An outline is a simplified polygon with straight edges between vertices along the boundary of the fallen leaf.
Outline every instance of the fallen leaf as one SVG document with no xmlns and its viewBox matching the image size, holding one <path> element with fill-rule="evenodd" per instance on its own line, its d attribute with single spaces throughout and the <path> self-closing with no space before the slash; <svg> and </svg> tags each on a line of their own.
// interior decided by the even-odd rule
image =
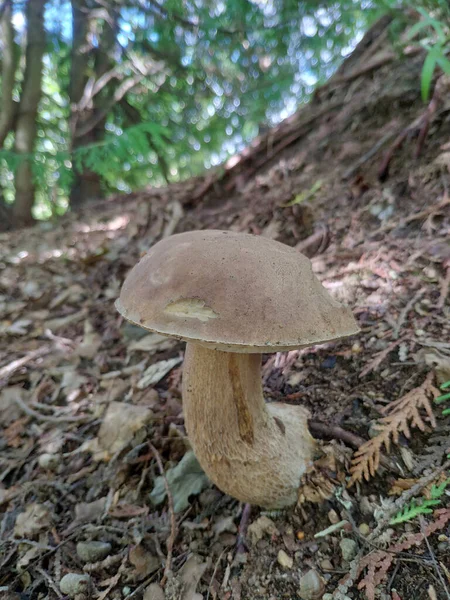
<svg viewBox="0 0 450 600">
<path fill-rule="evenodd" d="M 174 511 L 179 512 L 184 510 L 190 505 L 189 500 L 190 495 L 199 495 L 203 489 L 208 486 L 209 481 L 195 457 L 194 453 L 191 450 L 186 453 L 181 461 L 174 467 L 167 470 L 166 475 L 167 482 L 173 498 L 174 504 Z M 166 497 L 166 492 L 164 478 L 159 475 L 155 480 L 155 484 L 150 496 L 150 500 L 156 505 L 162 503 Z"/>
<path fill-rule="evenodd" d="M 131 342 L 128 348 L 129 351 L 140 351 L 148 353 L 153 353 L 157 351 L 167 350 L 173 348 L 176 343 L 176 340 L 155 333 L 150 334 L 146 335 L 140 339 Z"/>
<path fill-rule="evenodd" d="M 92 502 L 86 503 L 79 503 L 75 505 L 75 519 L 77 523 L 87 523 L 96 521 L 100 517 L 102 516 L 105 509 L 106 503 L 106 498 L 104 497 L 99 499 Z"/>
<path fill-rule="evenodd" d="M 18 515 L 16 521 L 14 528 L 14 536 L 21 538 L 33 538 L 42 530 L 50 526 L 51 520 L 49 511 L 44 505 L 37 503 L 32 503 L 26 507 L 25 511 Z"/>
<path fill-rule="evenodd" d="M 193 554 L 187 560 L 180 571 L 180 579 L 183 586 L 183 590 L 181 596 L 181 600 L 196 600 L 196 589 L 204 573 L 210 564 L 211 561 L 208 557 L 207 562 L 203 562 L 200 556 Z"/>
<path fill-rule="evenodd" d="M 27 334 L 27 328 L 32 324 L 32 320 L 28 319 L 20 319 L 11 324 L 5 323 L 0 326 L 0 334 L 4 333 L 8 335 L 17 335 L 21 336 Z"/>
<path fill-rule="evenodd" d="M 109 515 L 115 518 L 130 518 L 142 515 L 148 514 L 149 510 L 148 506 L 143 507 L 124 503 L 125 504 L 119 504 L 113 508 L 109 510 Z"/>
<path fill-rule="evenodd" d="M 157 570 L 160 566 L 160 559 L 144 548 L 145 547 L 141 544 L 131 547 L 129 554 L 129 561 L 134 567 L 134 574 L 137 579 L 142 579 L 148 576 L 153 571 Z"/>
<path fill-rule="evenodd" d="M 19 419 L 11 424 L 4 430 L 3 434 L 8 446 L 11 447 L 17 448 L 21 445 L 22 441 L 21 436 L 24 432 L 29 421 L 29 417 L 27 416 Z"/>
<path fill-rule="evenodd" d="M 152 420 L 153 414 L 149 408 L 144 406 L 137 406 L 120 402 L 111 402 L 107 410 L 100 428 L 98 436 L 98 440 L 100 448 L 112 455 L 126 446 L 132 440 L 135 433 Z"/>
<path fill-rule="evenodd" d="M 28 396 L 28 392 L 21 386 L 12 386 L 3 388 L 0 392 L 0 422 L 3 426 L 7 426 L 21 417 L 22 412 L 16 403 L 14 398 L 18 397 L 23 400 Z"/>
<path fill-rule="evenodd" d="M 137 385 L 137 389 L 143 389 L 149 386 L 157 383 L 165 377 L 172 369 L 174 367 L 182 362 L 182 358 L 179 357 L 161 361 L 160 361 L 150 366 L 144 373 L 142 377 L 139 381 Z"/>
</svg>

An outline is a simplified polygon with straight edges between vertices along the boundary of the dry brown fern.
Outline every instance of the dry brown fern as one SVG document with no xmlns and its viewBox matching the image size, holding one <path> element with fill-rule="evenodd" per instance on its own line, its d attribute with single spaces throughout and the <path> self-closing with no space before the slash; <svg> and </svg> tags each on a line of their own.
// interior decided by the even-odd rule
<svg viewBox="0 0 450 600">
<path fill-rule="evenodd" d="M 383 411 L 384 416 L 379 421 L 377 428 L 378 432 L 376 436 L 365 443 L 355 452 L 350 469 L 351 477 L 348 486 L 352 486 L 356 482 L 364 479 L 369 480 L 376 472 L 379 466 L 381 452 L 383 447 L 389 452 L 392 441 L 397 444 L 401 433 L 410 438 L 410 428 L 415 427 L 424 432 L 426 426 L 420 411 L 424 411 L 432 427 L 436 427 L 436 423 L 432 408 L 432 399 L 436 398 L 440 392 L 433 384 L 434 375 L 430 372 L 423 383 L 406 394 L 402 397 L 386 406 Z"/>
<path fill-rule="evenodd" d="M 359 582 L 357 586 L 359 590 L 364 590 L 367 600 L 375 600 L 375 588 L 386 580 L 390 568 L 399 553 L 404 552 L 415 546 L 420 546 L 427 537 L 444 528 L 450 520 L 450 509 L 445 508 L 434 511 L 435 520 L 430 523 L 424 528 L 422 532 L 408 534 L 402 541 L 392 544 L 385 550 L 377 550 L 368 554 L 360 559 L 357 569 L 356 581 L 363 571 L 367 569 L 364 576 Z"/>
</svg>

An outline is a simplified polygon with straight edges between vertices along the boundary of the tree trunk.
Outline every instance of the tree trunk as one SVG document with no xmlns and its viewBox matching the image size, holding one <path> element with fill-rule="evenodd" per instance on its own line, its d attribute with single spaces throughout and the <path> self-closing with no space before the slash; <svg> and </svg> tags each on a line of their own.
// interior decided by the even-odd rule
<svg viewBox="0 0 450 600">
<path fill-rule="evenodd" d="M 29 155 L 33 152 L 36 138 L 37 128 L 36 120 L 39 102 L 41 97 L 42 69 L 43 55 L 45 50 L 46 38 L 44 26 L 44 9 L 46 0 L 28 0 L 26 8 L 27 28 L 26 62 L 15 132 L 15 152 L 23 157 L 15 175 L 15 181 L 16 195 L 13 207 L 14 223 L 17 226 L 29 225 L 33 222 L 32 209 L 34 202 L 35 189 L 32 178 L 31 161 Z"/>
<path fill-rule="evenodd" d="M 103 23 L 103 29 L 98 48 L 89 50 L 89 39 L 90 19 L 88 3 L 84 0 L 72 0 L 73 30 L 72 62 L 69 94 L 72 110 L 72 121 L 71 125 L 72 139 L 72 151 L 102 141 L 104 134 L 105 118 L 101 118 L 88 132 L 81 133 L 86 123 L 97 120 L 94 118 L 102 112 L 103 105 L 113 94 L 110 84 L 106 85 L 103 91 L 89 99 L 89 88 L 92 84 L 87 75 L 91 56 L 95 51 L 95 62 L 93 66 L 95 73 L 95 82 L 114 66 L 113 52 L 116 41 L 116 33 L 117 13 L 110 15 L 111 19 Z M 87 201 L 101 197 L 103 194 L 100 175 L 90 169 L 85 168 L 81 171 L 75 171 L 70 197 L 70 204 L 73 209 Z"/>
<path fill-rule="evenodd" d="M 73 21 L 72 36 L 71 70 L 70 74 L 69 95 L 71 107 L 71 124 L 72 150 L 95 143 L 95 138 L 90 131 L 86 136 L 77 136 L 77 131 L 84 121 L 92 112 L 92 101 L 89 101 L 87 108 L 79 105 L 84 98 L 88 81 L 88 73 L 89 59 L 93 51 L 89 47 L 89 29 L 90 23 L 89 8 L 86 0 L 71 0 Z M 101 193 L 101 184 L 99 176 L 86 168 L 81 172 L 74 168 L 74 178 L 70 194 L 70 205 L 73 209 L 81 205 L 85 200 L 99 197 Z"/>
<path fill-rule="evenodd" d="M 14 30 L 11 19 L 12 15 L 12 4 L 11 0 L 6 0 L 0 20 L 0 42 L 2 58 L 2 77 L 1 96 L 0 119 L 0 148 L 2 148 L 6 137 L 13 127 L 16 108 L 13 98 L 13 94 L 18 58 L 14 41 Z"/>
</svg>

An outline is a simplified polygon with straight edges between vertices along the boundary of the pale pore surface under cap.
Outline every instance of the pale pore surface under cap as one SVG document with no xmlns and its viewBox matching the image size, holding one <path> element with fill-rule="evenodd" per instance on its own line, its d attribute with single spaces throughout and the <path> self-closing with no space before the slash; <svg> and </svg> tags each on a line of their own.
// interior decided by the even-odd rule
<svg viewBox="0 0 450 600">
<path fill-rule="evenodd" d="M 177 234 L 156 243 L 127 276 L 116 305 L 120 313 L 127 319 L 147 329 L 188 341 L 197 341 L 218 349 L 236 352 L 267 352 L 287 350 L 335 339 L 356 333 L 358 328 L 350 310 L 333 299 L 313 274 L 310 261 L 291 247 L 263 237 L 228 231 L 205 230 Z"/>
</svg>

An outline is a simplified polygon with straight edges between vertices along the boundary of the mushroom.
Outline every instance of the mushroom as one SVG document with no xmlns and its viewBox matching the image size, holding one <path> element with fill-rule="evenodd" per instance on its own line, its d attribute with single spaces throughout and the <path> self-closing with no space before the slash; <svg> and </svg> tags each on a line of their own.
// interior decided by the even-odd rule
<svg viewBox="0 0 450 600">
<path fill-rule="evenodd" d="M 310 260 L 291 247 L 263 237 L 228 231 L 206 230 L 177 234 L 156 243 L 127 276 L 115 306 L 124 318 L 148 330 L 186 341 L 182 394 L 186 428 L 195 454 L 201 466 L 218 488 L 241 501 L 269 508 L 281 508 L 296 503 L 301 478 L 314 461 L 316 443 L 308 431 L 306 408 L 277 402 L 266 403 L 263 396 L 261 369 L 262 354 L 287 351 L 333 340 L 356 333 L 358 328 L 351 311 L 330 297 L 313 273 Z"/>
</svg>

